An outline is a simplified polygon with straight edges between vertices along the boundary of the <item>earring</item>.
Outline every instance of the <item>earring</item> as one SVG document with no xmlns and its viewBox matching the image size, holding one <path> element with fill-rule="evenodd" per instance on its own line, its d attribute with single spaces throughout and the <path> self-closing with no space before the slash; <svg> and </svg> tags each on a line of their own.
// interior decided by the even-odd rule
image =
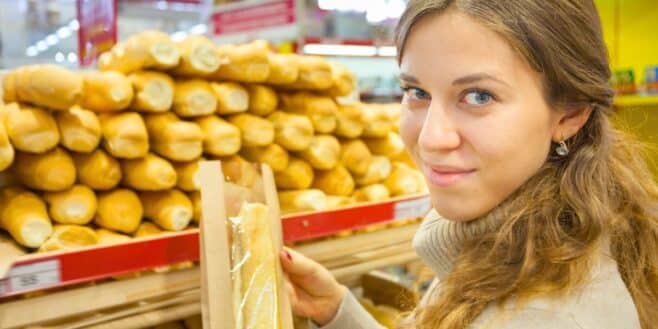
<svg viewBox="0 0 658 329">
<path fill-rule="evenodd" d="M 566 141 L 561 141 L 560 140 L 559 145 L 555 150 L 558 155 L 562 157 L 564 157 L 568 155 L 569 154 L 569 150 L 565 142 Z"/>
</svg>

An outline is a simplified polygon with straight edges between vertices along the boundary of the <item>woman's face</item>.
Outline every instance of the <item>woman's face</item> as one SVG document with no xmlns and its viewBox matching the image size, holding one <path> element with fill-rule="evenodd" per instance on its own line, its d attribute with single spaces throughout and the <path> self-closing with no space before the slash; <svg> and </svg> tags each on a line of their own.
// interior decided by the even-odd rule
<svg viewBox="0 0 658 329">
<path fill-rule="evenodd" d="M 552 139 L 559 125 L 560 115 L 549 107 L 543 97 L 541 78 L 512 48 L 503 38 L 471 18 L 455 11 L 449 11 L 440 15 L 426 18 L 416 24 L 408 37 L 401 63 L 401 81 L 404 91 L 400 130 L 406 145 L 427 180 L 434 208 L 444 217 L 457 221 L 468 221 L 484 215 L 499 204 L 535 173 L 546 161 Z"/>
</svg>

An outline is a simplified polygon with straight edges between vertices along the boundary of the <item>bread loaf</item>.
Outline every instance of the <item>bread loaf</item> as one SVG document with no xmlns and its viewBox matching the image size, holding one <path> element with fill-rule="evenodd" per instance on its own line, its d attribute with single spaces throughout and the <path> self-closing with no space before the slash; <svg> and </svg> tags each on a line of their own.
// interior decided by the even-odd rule
<svg viewBox="0 0 658 329">
<path fill-rule="evenodd" d="M 355 139 L 357 140 L 344 140 L 341 146 L 341 162 L 353 175 L 364 175 L 367 171 L 370 163 L 372 159 L 372 155 L 367 146 L 362 140 Z"/>
<path fill-rule="evenodd" d="M 341 151 L 341 146 L 339 141 L 332 135 L 317 135 L 312 138 L 312 141 L 308 148 L 298 154 L 299 156 L 309 162 L 312 167 L 319 170 L 329 170 L 334 168 L 339 162 Z"/>
<path fill-rule="evenodd" d="M 297 81 L 299 74 L 299 68 L 298 55 L 294 54 L 285 54 L 269 53 L 268 56 L 270 67 L 270 72 L 266 83 L 272 85 L 289 85 L 294 83 Z"/>
<path fill-rule="evenodd" d="M 4 171 L 7 168 L 13 163 L 15 155 L 15 151 L 13 146 L 10 141 L 7 132 L 5 124 L 5 120 L 2 118 L 2 114 L 0 114 L 0 172 Z"/>
<path fill-rule="evenodd" d="M 234 125 L 240 130 L 242 139 L 242 145 L 246 147 L 265 146 L 269 145 L 274 141 L 275 133 L 274 124 L 266 119 L 247 113 L 245 113 L 232 116 L 227 120 Z"/>
<path fill-rule="evenodd" d="M 164 231 L 158 227 L 158 226 L 151 222 L 145 221 L 143 221 L 138 227 L 134 234 L 136 238 L 149 236 L 162 234 Z"/>
<path fill-rule="evenodd" d="M 128 76 L 135 91 L 135 96 L 131 108 L 140 112 L 164 112 L 170 110 L 173 103 L 174 91 L 175 87 L 173 79 L 166 74 L 161 72 L 151 71 L 137 71 Z"/>
<path fill-rule="evenodd" d="M 48 206 L 50 218 L 54 221 L 61 224 L 69 224 L 84 225 L 89 223 L 93 218 L 97 209 L 97 201 L 96 196 L 92 190 L 88 187 L 83 185 L 75 185 L 69 189 L 57 192 L 50 192 L 44 193 L 43 198 L 46 202 Z"/>
<path fill-rule="evenodd" d="M 59 224 L 54 226 L 52 235 L 39 247 L 39 252 L 60 251 L 64 251 L 73 250 L 88 246 L 94 245 L 98 243 L 98 238 L 94 230 L 88 227 L 84 226 L 68 224 L 68 225 Z"/>
<path fill-rule="evenodd" d="M 283 170 L 274 173 L 276 185 L 280 189 L 288 189 L 299 190 L 308 189 L 312 184 L 314 177 L 314 173 L 312 167 L 305 161 L 291 156 L 287 168 Z"/>
<path fill-rule="evenodd" d="M 309 147 L 313 139 L 314 130 L 312 123 L 309 118 L 303 115 L 277 111 L 268 116 L 268 120 L 273 123 L 275 130 L 275 142 L 291 152 L 302 151 Z"/>
<path fill-rule="evenodd" d="M 83 83 L 81 75 L 58 65 L 43 64 L 45 65 L 34 65 L 24 66 L 14 71 L 7 74 L 3 80 L 3 97 L 6 102 L 19 102 L 29 103 L 54 110 L 66 110 L 78 103 L 82 94 L 83 88 Z"/>
<path fill-rule="evenodd" d="M 132 36 L 125 41 L 115 45 L 112 50 L 101 55 L 98 62 L 99 69 L 103 71 L 114 70 L 127 73 L 150 68 L 158 70 L 166 70 L 171 69 L 179 65 L 180 57 L 180 52 L 174 43 L 167 34 L 159 31 L 149 30 Z"/>
<path fill-rule="evenodd" d="M 297 56 L 298 68 L 299 71 L 297 80 L 292 84 L 286 87 L 294 89 L 305 90 L 325 90 L 331 87 L 334 83 L 331 67 L 328 61 L 322 57 L 316 56 Z"/>
<path fill-rule="evenodd" d="M 161 228 L 170 231 L 179 231 L 185 229 L 192 219 L 193 213 L 193 205 L 189 198 L 182 192 L 176 189 L 169 189 L 171 190 L 152 192 L 141 192 L 139 195 L 144 211 L 144 216 L 154 222 Z"/>
<path fill-rule="evenodd" d="M 247 87 L 249 95 L 249 113 L 260 116 L 266 116 L 270 114 L 276 110 L 278 105 L 278 97 L 276 93 L 272 88 L 262 85 L 250 85 Z"/>
<path fill-rule="evenodd" d="M 354 204 L 354 199 L 350 197 L 346 196 L 338 196 L 328 195 L 326 196 L 327 204 L 327 208 L 328 210 L 342 208 Z"/>
<path fill-rule="evenodd" d="M 51 114 L 47 111 L 39 108 L 12 103 L 4 106 L 0 111 L 1 121 L 4 121 L 6 132 L 14 148 L 18 151 L 34 153 L 43 153 L 52 149 L 59 143 L 60 139 L 59 131 L 55 120 Z"/>
<path fill-rule="evenodd" d="M 356 105 L 339 105 L 337 112 L 337 123 L 335 133 L 337 136 L 345 138 L 357 138 L 362 135 L 367 123 L 363 121 L 362 111 L 360 107 Z"/>
<path fill-rule="evenodd" d="M 76 175 L 76 170 L 72 158 L 64 149 L 58 147 L 43 154 L 35 154 L 19 152 L 17 153 L 14 166 L 12 166 L 14 173 L 25 186 L 34 189 L 46 191 L 59 191 L 68 189 L 75 183 Z"/>
<path fill-rule="evenodd" d="M 414 172 L 415 170 L 403 163 L 397 162 L 392 164 L 392 169 L 390 175 L 385 179 L 384 183 L 393 196 L 397 196 L 421 192 L 423 190 L 422 181 L 420 181 Z"/>
<path fill-rule="evenodd" d="M 220 83 L 212 83 L 211 87 L 217 100 L 217 105 L 216 112 L 223 115 L 234 114 L 248 111 L 249 105 L 249 93 L 242 85 L 232 82 L 222 82 Z"/>
<path fill-rule="evenodd" d="M 178 49 L 181 56 L 179 66 L 172 71 L 173 74 L 178 75 L 196 77 L 207 77 L 216 71 L 219 67 L 221 63 L 221 59 L 219 55 L 216 51 L 213 42 L 201 35 L 191 35 L 176 43 Z"/>
<path fill-rule="evenodd" d="M 306 190 L 284 191 L 278 192 L 279 203 L 280 203 L 282 213 L 286 214 L 310 211 L 321 211 L 327 209 L 327 199 L 325 193 L 320 190 L 314 189 L 310 189 Z"/>
<path fill-rule="evenodd" d="M 210 115 L 195 119 L 195 121 L 201 128 L 203 135 L 203 148 L 205 153 L 214 156 L 228 156 L 236 154 L 240 149 L 242 145 L 242 139 L 240 129 L 217 116 L 213 115 Z"/>
<path fill-rule="evenodd" d="M 270 68 L 268 56 L 270 51 L 267 42 L 261 40 L 257 40 L 250 43 L 241 45 L 222 45 L 215 48 L 223 63 L 213 75 L 213 79 L 252 83 L 259 83 L 264 82 L 268 79 L 270 72 Z"/>
<path fill-rule="evenodd" d="M 114 232 L 106 229 L 101 228 L 95 230 L 96 235 L 98 239 L 98 245 L 105 245 L 120 244 L 128 242 L 132 240 L 130 236 Z"/>
<path fill-rule="evenodd" d="M 390 175 L 392 168 L 391 162 L 387 157 L 383 156 L 373 156 L 368 166 L 366 173 L 362 175 L 358 175 L 354 176 L 355 181 L 358 186 L 364 186 L 373 184 L 378 183 L 383 181 Z"/>
<path fill-rule="evenodd" d="M 294 93 L 285 93 L 281 94 L 281 103 L 283 109 L 290 112 L 306 115 L 310 118 L 316 132 L 326 134 L 331 133 L 335 130 L 337 122 L 337 106 L 333 99 L 329 97 L 316 95 L 308 92 L 298 92 Z"/>
<path fill-rule="evenodd" d="M 86 153 L 93 151 L 99 145 L 102 133 L 99 119 L 94 112 L 75 106 L 66 111 L 58 111 L 55 116 L 61 138 L 61 145 L 71 151 Z"/>
<path fill-rule="evenodd" d="M 95 190 L 108 190 L 117 186 L 121 180 L 122 176 L 121 168 L 119 162 L 108 154 L 102 149 L 97 149 L 92 152 L 87 154 L 73 154 L 73 158 L 76 169 L 77 179 L 78 182 Z"/>
<path fill-rule="evenodd" d="M 200 127 L 196 123 L 180 120 L 175 114 L 168 112 L 169 113 L 148 114 L 144 118 L 150 140 L 152 150 L 162 156 L 173 161 L 190 161 L 199 158 L 203 151 L 203 133 Z"/>
<path fill-rule="evenodd" d="M 103 146 L 112 156 L 118 158 L 131 159 L 143 157 L 148 153 L 149 147 L 149 136 L 144 122 L 141 116 L 133 111 L 113 114 L 103 114 L 99 115 L 103 136 Z"/>
<path fill-rule="evenodd" d="M 384 201 L 390 199 L 390 193 L 388 189 L 385 185 L 381 184 L 372 184 L 356 189 L 353 194 L 353 198 L 358 202 L 367 202 Z"/>
<path fill-rule="evenodd" d="M 199 160 L 192 160 L 194 161 L 182 162 L 174 162 L 173 165 L 176 171 L 177 175 L 177 188 L 178 188 L 184 191 L 196 191 L 200 189 L 199 164 Z"/>
<path fill-rule="evenodd" d="M 97 226 L 111 230 L 129 234 L 133 233 L 138 227 L 141 221 L 143 214 L 143 209 L 139 198 L 135 192 L 127 189 L 117 189 L 107 192 L 100 192 L 97 197 L 98 199 L 98 210 L 94 221 Z"/>
<path fill-rule="evenodd" d="M 108 71 L 104 72 L 98 71 L 90 71 L 83 74 L 83 91 L 80 103 L 82 107 L 95 112 L 120 111 L 129 107 L 132 102 L 134 95 L 132 84 L 130 80 L 122 73 L 115 71 Z"/>
<path fill-rule="evenodd" d="M 388 133 L 393 129 L 393 125 L 387 113 L 383 107 L 379 105 L 371 104 L 366 105 L 362 103 L 363 119 L 367 124 L 365 127 L 363 134 L 364 137 L 379 138 L 386 137 Z"/>
<path fill-rule="evenodd" d="M 349 172 L 343 165 L 339 165 L 330 170 L 316 171 L 314 181 L 312 187 L 321 190 L 329 195 L 342 196 L 350 196 L 354 190 L 355 186 L 355 182 Z"/>
<path fill-rule="evenodd" d="M 386 156 L 390 158 L 396 156 L 405 151 L 404 143 L 400 136 L 396 132 L 390 131 L 385 137 L 381 138 L 367 138 L 363 140 L 367 145 L 369 149 L 373 154 Z"/>
<path fill-rule="evenodd" d="M 189 80 L 180 80 L 176 82 L 175 86 L 173 102 L 173 110 L 179 117 L 197 117 L 211 114 L 215 112 L 217 107 L 217 99 L 210 83 L 204 80 L 196 79 L 191 79 Z"/>
<path fill-rule="evenodd" d="M 254 165 L 237 155 L 225 158 L 222 158 L 221 163 L 223 173 L 227 182 L 232 182 L 240 186 L 247 187 L 251 187 L 256 181 L 259 175 L 258 171 Z"/>
<path fill-rule="evenodd" d="M 335 97 L 339 97 L 346 96 L 353 92 L 356 87 L 356 79 L 353 73 L 347 69 L 344 65 L 334 62 L 330 62 L 333 84 L 329 90 L 329 94 Z"/>
<path fill-rule="evenodd" d="M 277 144 L 269 144 L 271 145 L 260 147 L 246 147 L 241 150 L 241 153 L 248 161 L 256 163 L 263 163 L 268 164 L 274 172 L 285 170 L 288 165 L 289 159 L 289 153 L 284 148 Z"/>
<path fill-rule="evenodd" d="M 0 192 L 0 226 L 5 230 L 21 245 L 30 248 L 37 248 L 41 246 L 52 233 L 52 225 L 48 216 L 45 203 L 35 194 L 19 187 L 5 187 Z"/>
<path fill-rule="evenodd" d="M 121 166 L 123 176 L 122 185 L 141 191 L 155 191 L 166 190 L 174 187 L 177 182 L 177 177 L 176 172 L 171 163 L 155 154 L 149 153 L 143 158 L 123 160 Z"/>
</svg>

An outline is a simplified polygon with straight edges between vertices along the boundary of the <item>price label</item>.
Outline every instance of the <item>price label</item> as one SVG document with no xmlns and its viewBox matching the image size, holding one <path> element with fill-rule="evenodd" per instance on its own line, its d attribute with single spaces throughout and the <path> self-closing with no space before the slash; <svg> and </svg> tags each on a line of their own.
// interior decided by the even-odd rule
<svg viewBox="0 0 658 329">
<path fill-rule="evenodd" d="M 429 196 L 425 196 L 418 199 L 406 201 L 401 201 L 396 203 L 394 207 L 394 220 L 400 220 L 416 218 L 425 216 L 431 208 L 431 202 Z"/>
<path fill-rule="evenodd" d="M 15 267 L 9 273 L 8 291 L 4 292 L 7 293 L 12 292 L 12 293 L 28 291 L 43 288 L 57 284 L 61 281 L 59 266 L 59 260 L 51 260 Z"/>
</svg>

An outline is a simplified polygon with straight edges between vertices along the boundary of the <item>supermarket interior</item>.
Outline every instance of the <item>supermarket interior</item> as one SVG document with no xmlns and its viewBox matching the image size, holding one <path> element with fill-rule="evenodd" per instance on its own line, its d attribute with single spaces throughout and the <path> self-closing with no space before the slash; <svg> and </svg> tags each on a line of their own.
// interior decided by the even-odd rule
<svg viewBox="0 0 658 329">
<path fill-rule="evenodd" d="M 304 316 L 294 315 L 286 281 L 290 265 L 281 264 L 281 250 L 292 250 L 324 266 L 383 328 L 394 328 L 419 304 L 436 276 L 414 249 L 411 242 L 434 203 L 424 170 L 419 170 L 399 131 L 403 96 L 395 38 L 398 20 L 411 0 L 0 0 L 0 319 L 0 329 L 31 328 L 52 329 L 77 328 L 285 329 L 320 328 Z M 611 120 L 649 146 L 645 156 L 650 170 L 658 175 L 658 170 L 658 79 L 658 2 L 654 0 L 594 0 L 601 22 L 615 92 Z"/>
</svg>

